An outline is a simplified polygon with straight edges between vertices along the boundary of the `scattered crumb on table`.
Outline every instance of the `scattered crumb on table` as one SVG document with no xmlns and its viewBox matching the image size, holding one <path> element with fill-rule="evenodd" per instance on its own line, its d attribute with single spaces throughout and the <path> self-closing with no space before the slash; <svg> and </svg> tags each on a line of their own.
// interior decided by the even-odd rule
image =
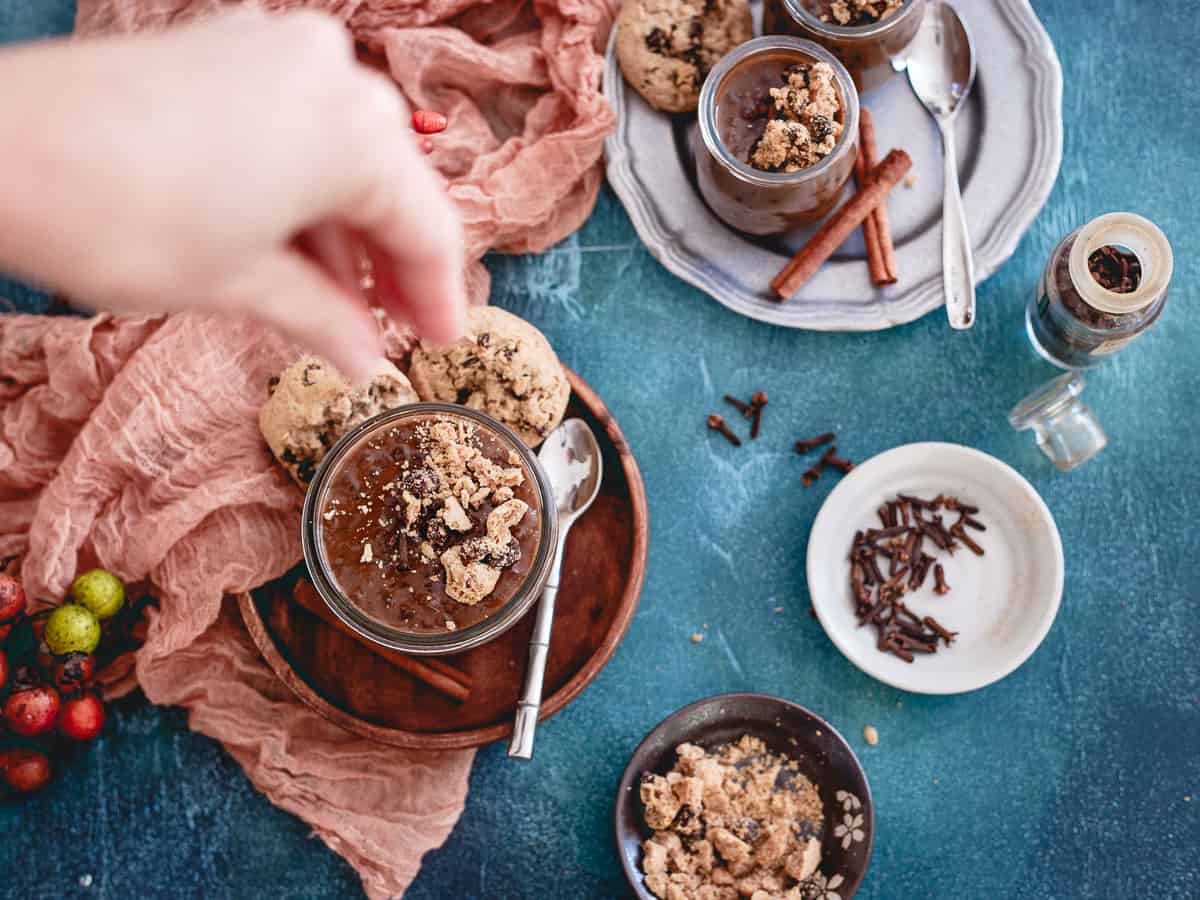
<svg viewBox="0 0 1200 900">
<path fill-rule="evenodd" d="M 691 641 L 694 643 L 699 643 L 704 640 L 704 636 L 701 632 L 696 632 L 691 635 Z"/>
<path fill-rule="evenodd" d="M 879 735 L 877 730 L 874 726 L 868 725 L 863 728 L 863 735 L 866 743 L 872 746 L 877 745 L 879 740 Z"/>
</svg>

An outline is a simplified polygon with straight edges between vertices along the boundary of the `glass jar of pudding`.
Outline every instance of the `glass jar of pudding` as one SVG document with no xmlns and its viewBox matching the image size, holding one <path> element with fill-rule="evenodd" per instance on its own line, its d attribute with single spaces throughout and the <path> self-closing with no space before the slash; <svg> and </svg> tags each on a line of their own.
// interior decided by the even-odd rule
<svg viewBox="0 0 1200 900">
<path fill-rule="evenodd" d="M 1042 357 L 1065 370 L 1094 367 L 1130 343 L 1154 323 L 1164 308 L 1173 268 L 1172 248 L 1161 230 L 1145 218 L 1128 212 L 1104 214 L 1067 235 L 1054 249 L 1026 309 L 1026 326 L 1031 342 Z"/>
<path fill-rule="evenodd" d="M 865 92 L 881 85 L 904 68 L 906 51 L 916 34 L 924 14 L 925 0 L 873 0 L 866 2 L 851 0 L 764 0 L 763 15 L 764 34 L 787 34 L 815 41 L 835 54 L 850 73 L 858 90 Z"/>
<path fill-rule="evenodd" d="M 726 55 L 707 77 L 701 90 L 695 146 L 696 171 L 700 192 L 711 209 L 729 226 L 754 235 L 778 234 L 818 220 L 832 209 L 852 171 L 858 152 L 859 98 L 848 72 L 829 52 L 811 42 L 789 37 L 772 36 L 752 39 Z M 789 79 L 806 85 L 809 71 L 819 72 L 819 85 L 826 96 L 819 114 L 810 115 L 803 109 L 798 120 L 787 111 Z M 794 142 L 777 157 L 766 159 L 763 143 L 774 129 Z M 818 83 L 814 81 L 812 95 L 816 104 Z M 808 89 L 798 92 L 799 97 L 809 96 Z M 828 68 L 813 69 L 819 63 Z"/>
<path fill-rule="evenodd" d="M 549 575 L 557 539 L 557 517 L 550 483 L 534 455 L 509 428 L 480 412 L 447 403 L 418 403 L 382 413 L 345 435 L 328 453 L 307 490 L 302 523 L 303 553 L 315 586 L 332 611 L 349 627 L 378 644 L 414 654 L 457 653 L 493 639 L 515 624 L 540 595 Z"/>
</svg>

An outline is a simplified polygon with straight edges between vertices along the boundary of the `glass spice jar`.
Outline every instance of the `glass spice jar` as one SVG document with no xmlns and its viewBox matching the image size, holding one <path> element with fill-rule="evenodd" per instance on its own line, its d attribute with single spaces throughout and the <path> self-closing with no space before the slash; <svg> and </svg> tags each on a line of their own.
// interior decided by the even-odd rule
<svg viewBox="0 0 1200 900">
<path fill-rule="evenodd" d="M 866 92 L 885 83 L 905 66 L 907 49 L 918 31 L 924 12 L 925 0 L 907 0 L 899 10 L 881 20 L 861 25 L 840 25 L 828 20 L 830 0 L 763 0 L 763 34 L 786 34 L 814 41 L 831 51 L 846 66 L 859 92 Z"/>
<path fill-rule="evenodd" d="M 1173 267 L 1172 248 L 1161 230 L 1146 218 L 1127 212 L 1104 214 L 1070 233 L 1054 248 L 1026 310 L 1026 328 L 1033 346 L 1044 359 L 1063 369 L 1083 369 L 1097 365 L 1132 341 L 1153 324 L 1164 308 Z"/>
</svg>

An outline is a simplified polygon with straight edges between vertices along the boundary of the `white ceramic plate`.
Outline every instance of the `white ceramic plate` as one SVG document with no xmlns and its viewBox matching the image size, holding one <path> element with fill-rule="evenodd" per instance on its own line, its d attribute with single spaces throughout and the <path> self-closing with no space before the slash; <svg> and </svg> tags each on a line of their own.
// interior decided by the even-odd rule
<svg viewBox="0 0 1200 900">
<path fill-rule="evenodd" d="M 667 269 L 742 315 L 784 326 L 820 330 L 877 330 L 908 322 L 942 305 L 941 264 L 942 155 L 937 128 L 912 94 L 903 73 L 862 98 L 876 118 L 881 156 L 894 146 L 907 150 L 914 160 L 915 187 L 893 190 L 888 206 L 901 277 L 900 284 L 879 290 L 870 284 L 862 238 L 857 231 L 795 297 L 783 304 L 770 299 L 769 281 L 811 234 L 812 228 L 771 239 L 751 238 L 726 226 L 710 212 L 695 187 L 692 141 L 696 115 L 671 116 L 654 110 L 623 81 L 610 39 L 603 90 L 617 114 L 617 129 L 606 141 L 607 175 L 644 244 Z M 978 54 L 977 81 L 956 123 L 962 187 L 978 282 L 988 277 L 1010 256 L 1051 190 L 1062 157 L 1061 70 L 1052 43 L 1027 0 L 959 0 L 956 7 L 972 31 Z M 759 3 L 751 3 L 759 21 Z"/>
<path fill-rule="evenodd" d="M 1063 589 L 1064 565 L 1060 536 L 1050 511 L 1032 486 L 1011 467 L 980 451 L 948 443 L 917 443 L 891 449 L 858 466 L 835 487 L 819 511 L 808 543 L 807 572 L 811 601 L 822 626 L 839 650 L 862 671 L 897 688 L 919 693 L 948 694 L 974 690 L 1001 679 L 1019 666 L 1038 648 L 1057 614 Z M 942 492 L 981 509 L 977 517 L 988 530 L 970 535 L 986 550 L 982 558 L 961 547 L 953 555 L 929 549 L 944 566 L 950 592 L 940 597 L 934 593 L 932 572 L 921 590 L 905 595 L 905 601 L 917 614 L 934 616 L 944 627 L 959 633 L 953 644 L 909 663 L 876 648 L 876 630 L 870 626 L 859 627 L 849 584 L 848 554 L 856 530 L 880 526 L 875 510 L 899 492 L 930 498 Z"/>
</svg>

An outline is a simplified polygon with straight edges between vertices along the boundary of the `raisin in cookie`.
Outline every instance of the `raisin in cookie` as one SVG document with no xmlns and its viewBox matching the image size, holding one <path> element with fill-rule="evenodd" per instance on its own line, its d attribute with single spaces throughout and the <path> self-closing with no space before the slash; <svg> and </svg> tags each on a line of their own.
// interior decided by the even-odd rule
<svg viewBox="0 0 1200 900">
<path fill-rule="evenodd" d="M 626 80 L 655 108 L 670 112 L 687 112 L 696 110 L 701 86 L 708 73 L 724 54 L 752 37 L 753 29 L 748 0 L 624 0 L 617 22 L 616 53 Z"/>
<path fill-rule="evenodd" d="M 409 375 L 418 394 L 424 400 L 456 403 L 485 412 L 513 429 L 528 446 L 535 447 L 561 422 L 571 390 L 560 363 L 546 338 L 529 323 L 497 307 L 475 307 L 468 310 L 465 338 L 449 347 L 438 347 L 423 341 L 413 354 Z"/>
<path fill-rule="evenodd" d="M 303 487 L 308 484 L 325 454 L 343 434 L 372 416 L 395 407 L 418 401 L 418 397 L 405 375 L 389 363 L 381 362 L 380 372 L 366 385 L 354 388 L 329 362 L 306 355 L 290 366 L 269 384 L 270 396 L 259 411 L 260 430 L 277 459 Z"/>
</svg>

